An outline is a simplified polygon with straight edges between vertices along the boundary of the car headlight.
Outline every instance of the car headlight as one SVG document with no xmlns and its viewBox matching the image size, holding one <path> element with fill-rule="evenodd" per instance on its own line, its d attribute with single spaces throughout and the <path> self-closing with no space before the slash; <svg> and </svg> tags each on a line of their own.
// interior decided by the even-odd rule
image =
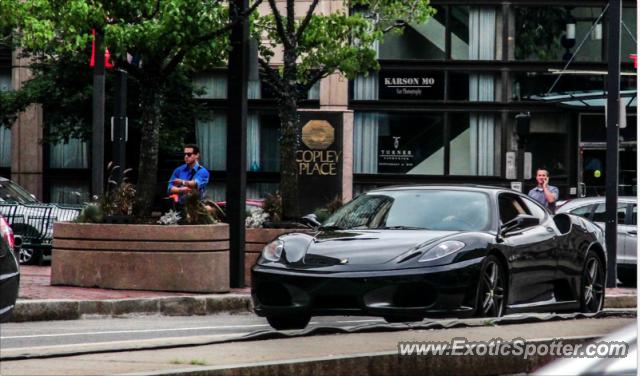
<svg viewBox="0 0 640 376">
<path fill-rule="evenodd" d="M 424 253 L 418 260 L 420 262 L 425 262 L 435 260 L 444 257 L 453 253 L 465 247 L 465 243 L 459 241 L 453 240 L 449 240 L 440 243 L 432 247 L 426 251 Z"/>
<path fill-rule="evenodd" d="M 283 251 L 284 247 L 284 242 L 280 240 L 275 240 L 268 244 L 263 248 L 262 255 L 263 258 L 270 261 L 279 261 Z"/>
</svg>

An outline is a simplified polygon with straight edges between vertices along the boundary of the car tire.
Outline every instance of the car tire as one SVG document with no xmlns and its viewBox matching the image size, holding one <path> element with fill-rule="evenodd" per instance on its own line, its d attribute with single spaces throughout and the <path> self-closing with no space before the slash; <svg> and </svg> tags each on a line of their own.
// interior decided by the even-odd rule
<svg viewBox="0 0 640 376">
<path fill-rule="evenodd" d="M 35 249 L 31 248 L 20 248 L 19 253 L 19 257 L 18 257 L 20 265 L 40 265 L 42 261 L 42 250 Z"/>
<path fill-rule="evenodd" d="M 637 283 L 636 269 L 634 268 L 632 269 L 626 269 L 618 270 L 617 275 L 618 273 L 618 278 L 622 284 L 623 285 L 627 287 L 635 287 Z"/>
<path fill-rule="evenodd" d="M 504 314 L 506 303 L 507 290 L 506 285 L 507 275 L 499 259 L 493 255 L 489 255 L 485 259 L 481 267 L 476 300 L 476 317 L 499 317 Z"/>
<path fill-rule="evenodd" d="M 588 251 L 583 268 L 580 287 L 580 304 L 581 312 L 592 313 L 600 311 L 603 307 L 605 295 L 605 280 L 604 267 L 602 261 L 594 251 Z"/>
<path fill-rule="evenodd" d="M 274 329 L 279 330 L 285 330 L 304 329 L 308 324 L 311 318 L 310 316 L 306 315 L 300 316 L 267 316 L 266 318 L 268 322 Z"/>
</svg>

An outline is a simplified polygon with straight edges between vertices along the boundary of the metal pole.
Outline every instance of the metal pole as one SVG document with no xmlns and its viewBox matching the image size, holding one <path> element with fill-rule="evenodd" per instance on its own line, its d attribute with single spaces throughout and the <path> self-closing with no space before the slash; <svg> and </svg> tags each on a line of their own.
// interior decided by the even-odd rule
<svg viewBox="0 0 640 376">
<path fill-rule="evenodd" d="M 227 118 L 228 125 L 227 132 L 227 185 L 226 194 L 230 241 L 230 287 L 241 288 L 245 285 L 244 277 L 245 225 L 246 176 L 247 157 L 246 152 L 248 67 L 249 47 L 248 49 L 249 26 L 247 20 L 239 17 L 248 7 L 248 0 L 234 0 L 231 4 L 230 18 L 234 25 L 231 31 L 230 40 L 231 48 L 228 67 L 228 96 L 229 108 Z"/>
<path fill-rule="evenodd" d="M 104 118 L 105 96 L 105 76 L 104 57 L 103 36 L 101 31 L 96 31 L 95 36 L 95 49 L 93 79 L 93 108 L 92 131 L 92 187 L 92 195 L 102 195 L 104 188 Z"/>
<path fill-rule="evenodd" d="M 115 174 L 116 181 L 120 182 L 122 177 L 122 173 L 126 168 L 126 155 L 127 127 L 126 107 L 127 101 L 127 73 L 120 69 L 116 71 L 116 80 L 114 90 L 114 111 L 112 123 L 111 135 L 113 158 L 113 163 L 119 167 Z"/>
<path fill-rule="evenodd" d="M 610 0 L 608 14 L 609 33 L 608 38 L 608 65 L 607 88 L 607 111 L 606 120 L 607 128 L 606 132 L 607 138 L 606 167 L 606 216 L 605 235 L 608 259 L 607 278 L 606 287 L 616 287 L 617 227 L 618 172 L 619 139 L 620 95 L 620 46 L 621 0 Z"/>
</svg>

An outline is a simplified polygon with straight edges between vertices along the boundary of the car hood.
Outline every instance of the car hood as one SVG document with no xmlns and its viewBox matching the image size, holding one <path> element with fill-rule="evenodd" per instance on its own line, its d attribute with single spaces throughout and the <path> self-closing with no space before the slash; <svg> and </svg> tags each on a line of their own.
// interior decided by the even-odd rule
<svg viewBox="0 0 640 376">
<path fill-rule="evenodd" d="M 358 265 L 369 265 L 382 264 L 392 260 L 415 247 L 431 243 L 457 232 L 451 231 L 409 230 L 341 230 L 337 231 L 322 231 L 313 236 L 300 234 L 282 237 L 287 263 L 308 267 L 317 267 L 341 264 Z"/>
</svg>

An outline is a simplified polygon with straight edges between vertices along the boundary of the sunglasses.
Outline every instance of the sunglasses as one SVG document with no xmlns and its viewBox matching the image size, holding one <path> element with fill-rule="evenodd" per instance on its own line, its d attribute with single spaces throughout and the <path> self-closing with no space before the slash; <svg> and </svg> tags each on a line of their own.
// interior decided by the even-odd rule
<svg viewBox="0 0 640 376">
<path fill-rule="evenodd" d="M 189 157 L 190 157 L 196 153 L 184 153 L 184 156 Z"/>
</svg>

